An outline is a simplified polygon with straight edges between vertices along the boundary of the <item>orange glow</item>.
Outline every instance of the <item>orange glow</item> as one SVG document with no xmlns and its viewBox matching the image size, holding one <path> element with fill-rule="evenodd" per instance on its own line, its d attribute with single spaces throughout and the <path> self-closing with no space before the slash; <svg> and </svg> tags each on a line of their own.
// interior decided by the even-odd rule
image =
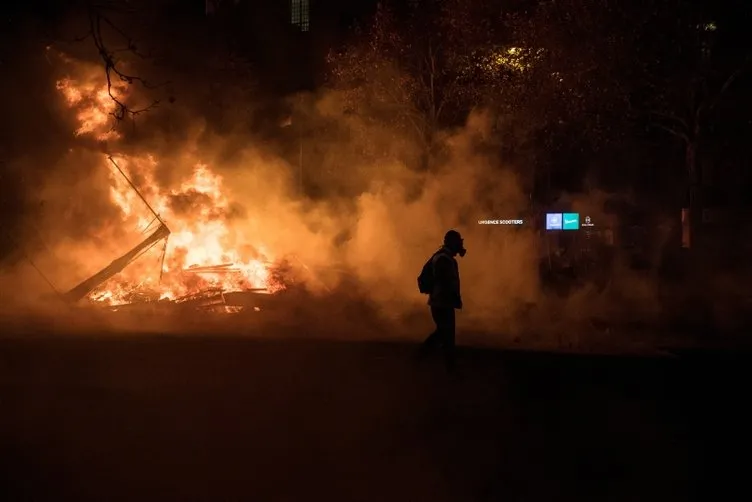
<svg viewBox="0 0 752 502">
<path fill-rule="evenodd" d="M 218 289 L 225 292 L 261 289 L 271 293 L 283 288 L 270 274 L 269 265 L 273 258 L 267 249 L 232 227 L 232 202 L 229 198 L 223 178 L 204 163 L 196 163 L 185 175 L 170 186 L 160 183 L 158 177 L 160 159 L 153 153 L 112 156 L 113 160 L 139 190 L 147 202 L 171 230 L 166 246 L 161 242 L 91 294 L 89 300 L 114 305 L 133 302 L 136 294 L 147 294 L 152 299 L 174 299 L 212 289 Z M 88 135 L 100 141 L 117 139 L 121 136 L 111 128 L 113 118 L 109 115 L 114 105 L 101 78 L 97 86 L 92 80 L 65 78 L 56 84 L 65 103 L 75 114 L 77 122 L 76 136 Z M 113 222 L 125 233 L 136 229 L 141 232 L 140 241 L 157 229 L 160 223 L 106 155 L 102 154 L 102 167 L 110 173 L 110 202 L 120 210 L 121 222 Z M 121 250 L 127 251 L 134 243 L 125 239 Z M 126 99 L 126 89 L 120 87 L 117 99 Z M 163 250 L 165 260 L 159 260 Z"/>
<path fill-rule="evenodd" d="M 76 119 L 78 123 L 78 127 L 74 133 L 78 136 L 89 134 L 101 141 L 120 138 L 119 134 L 111 128 L 114 120 L 112 114 L 116 107 L 110 94 L 118 99 L 124 95 L 126 89 L 124 84 L 117 85 L 113 84 L 110 92 L 107 87 L 96 81 L 82 82 L 75 82 L 70 78 L 65 78 L 58 81 L 56 86 L 58 91 L 63 95 L 66 104 L 77 109 Z"/>
</svg>

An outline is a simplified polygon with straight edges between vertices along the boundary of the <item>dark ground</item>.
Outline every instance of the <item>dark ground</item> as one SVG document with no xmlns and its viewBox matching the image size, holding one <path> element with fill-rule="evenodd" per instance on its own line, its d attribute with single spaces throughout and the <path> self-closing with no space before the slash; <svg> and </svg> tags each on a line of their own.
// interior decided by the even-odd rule
<svg viewBox="0 0 752 502">
<path fill-rule="evenodd" d="M 410 358 L 414 347 L 396 344 L 257 341 L 237 338 L 140 337 L 129 339 L 68 339 L 0 340 L 0 500 L 100 500 L 404 501 L 571 501 L 732 500 L 749 474 L 743 431 L 748 425 L 747 356 L 699 353 L 670 357 L 595 357 L 464 349 L 457 376 L 446 376 L 437 359 L 418 364 Z M 746 499 L 740 491 L 733 500 Z"/>
</svg>

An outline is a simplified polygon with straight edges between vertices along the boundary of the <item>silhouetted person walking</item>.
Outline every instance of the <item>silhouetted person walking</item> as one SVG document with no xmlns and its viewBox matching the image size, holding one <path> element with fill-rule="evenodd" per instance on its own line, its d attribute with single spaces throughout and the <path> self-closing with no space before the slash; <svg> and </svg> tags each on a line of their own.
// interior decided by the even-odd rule
<svg viewBox="0 0 752 502">
<path fill-rule="evenodd" d="M 428 303 L 436 329 L 423 343 L 419 354 L 423 356 L 438 346 L 443 346 L 445 362 L 448 371 L 453 371 L 455 363 L 455 311 L 462 308 L 459 271 L 456 256 L 464 257 L 466 253 L 463 239 L 458 231 L 450 230 L 445 234 L 444 244 L 426 263 L 418 279 L 420 293 L 429 294 Z"/>
</svg>

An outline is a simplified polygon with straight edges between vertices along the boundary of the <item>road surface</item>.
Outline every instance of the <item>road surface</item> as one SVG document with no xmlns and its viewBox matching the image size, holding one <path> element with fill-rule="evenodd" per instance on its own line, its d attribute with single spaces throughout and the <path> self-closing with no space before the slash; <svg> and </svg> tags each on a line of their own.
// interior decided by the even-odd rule
<svg viewBox="0 0 752 502">
<path fill-rule="evenodd" d="M 265 341 L 238 338 L 141 336 L 102 339 L 69 337 L 0 340 L 0 500 L 74 501 L 195 501 L 244 500 L 267 502 L 313 500 L 346 501 L 641 501 L 732 500 L 722 492 L 736 490 L 749 474 L 734 452 L 743 448 L 741 431 L 748 424 L 745 357 L 695 354 L 672 357 L 603 357 L 462 349 L 457 376 L 446 376 L 438 359 L 418 363 L 412 359 L 413 346 L 398 344 Z"/>
</svg>

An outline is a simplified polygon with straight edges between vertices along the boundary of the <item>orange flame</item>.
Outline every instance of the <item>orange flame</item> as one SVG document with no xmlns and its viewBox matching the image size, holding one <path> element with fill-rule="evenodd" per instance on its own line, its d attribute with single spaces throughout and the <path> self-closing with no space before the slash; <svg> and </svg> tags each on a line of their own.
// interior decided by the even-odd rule
<svg viewBox="0 0 752 502">
<path fill-rule="evenodd" d="M 231 229 L 232 202 L 228 197 L 223 178 L 212 171 L 208 165 L 200 163 L 174 187 L 161 186 L 156 174 L 161 161 L 153 154 L 120 156 L 112 160 L 136 186 L 147 202 L 172 231 L 164 247 L 158 245 L 154 248 L 164 252 L 161 268 L 152 260 L 136 260 L 117 276 L 91 294 L 89 299 L 114 305 L 131 302 L 136 291 L 148 292 L 153 298 L 174 299 L 213 288 L 227 292 L 254 289 L 274 292 L 284 287 L 273 279 L 269 267 L 272 258 L 264 248 L 243 240 L 244 236 Z M 75 132 L 77 136 L 88 135 L 98 140 L 117 140 L 121 136 L 111 128 L 113 101 L 106 87 L 84 79 L 78 80 L 68 77 L 57 82 L 57 88 L 69 109 L 74 110 L 78 126 Z M 110 162 L 108 156 L 102 155 L 102 167 L 110 170 L 110 200 L 120 211 L 123 229 L 140 229 L 144 237 L 157 229 L 159 223 L 127 181 Z M 127 89 L 117 88 L 118 99 L 125 99 Z"/>
<path fill-rule="evenodd" d="M 113 85 L 109 92 L 106 86 L 102 86 L 95 82 L 75 82 L 70 78 L 64 78 L 57 82 L 56 88 L 62 94 L 67 105 L 77 109 L 76 118 L 79 124 L 75 132 L 77 136 L 88 134 L 92 135 L 98 140 L 102 141 L 121 138 L 119 134 L 111 127 L 113 119 L 112 114 L 115 108 L 113 97 L 120 99 L 124 94 L 126 89 L 123 83 Z"/>
</svg>

